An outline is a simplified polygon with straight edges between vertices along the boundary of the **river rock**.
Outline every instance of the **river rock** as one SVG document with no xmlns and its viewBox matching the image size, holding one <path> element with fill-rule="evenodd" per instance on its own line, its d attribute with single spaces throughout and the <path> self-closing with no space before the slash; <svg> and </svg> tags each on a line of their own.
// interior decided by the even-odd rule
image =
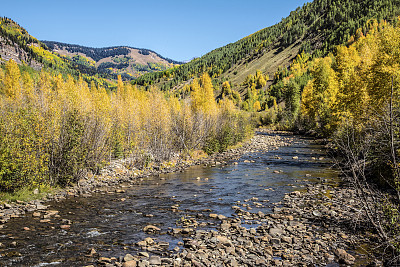
<svg viewBox="0 0 400 267">
<path fill-rule="evenodd" d="M 281 244 L 281 240 L 278 238 L 272 238 L 270 241 L 272 245 L 277 246 Z"/>
<path fill-rule="evenodd" d="M 209 214 L 209 217 L 213 219 L 214 219 L 218 218 L 218 214 L 214 214 L 213 213 Z"/>
<path fill-rule="evenodd" d="M 224 231 L 228 231 L 231 226 L 231 224 L 227 223 L 222 223 L 220 226 L 221 230 Z"/>
<path fill-rule="evenodd" d="M 157 244 L 159 247 L 165 248 L 168 248 L 169 247 L 169 243 L 167 242 L 162 241 Z"/>
<path fill-rule="evenodd" d="M 148 225 L 144 227 L 143 231 L 146 232 L 157 232 L 161 231 L 161 229 L 153 225 Z"/>
<path fill-rule="evenodd" d="M 322 216 L 321 212 L 317 211 L 318 210 L 314 210 L 313 213 L 314 216 L 318 217 Z"/>
<path fill-rule="evenodd" d="M 269 230 L 269 234 L 272 236 L 279 236 L 283 234 L 284 232 L 284 230 L 280 228 L 270 228 Z"/>
<path fill-rule="evenodd" d="M 181 231 L 182 234 L 186 235 L 191 233 L 195 230 L 192 228 L 183 228 Z"/>
<path fill-rule="evenodd" d="M 47 213 L 46 214 L 49 216 L 54 216 L 58 214 L 60 212 L 56 210 L 49 210 L 45 212 Z"/>
<path fill-rule="evenodd" d="M 291 237 L 283 236 L 281 238 L 282 242 L 289 243 L 287 244 L 292 244 L 292 238 Z"/>
<path fill-rule="evenodd" d="M 105 257 L 100 257 L 98 260 L 98 262 L 103 263 L 110 263 L 113 261 L 109 258 Z"/>
<path fill-rule="evenodd" d="M 227 217 L 221 214 L 217 216 L 219 220 L 223 220 L 227 218 Z"/>
<path fill-rule="evenodd" d="M 153 256 L 150 257 L 149 262 L 151 265 L 161 265 L 161 258 L 158 256 L 153 255 Z"/>
<path fill-rule="evenodd" d="M 134 257 L 130 254 L 126 254 L 123 258 L 124 263 L 125 262 L 132 261 L 134 260 Z"/>
<path fill-rule="evenodd" d="M 339 261 L 339 263 L 342 263 L 350 265 L 354 264 L 355 260 L 354 256 L 353 256 L 345 251 L 344 249 L 337 249 L 334 251 L 336 256 L 338 257 Z"/>
<path fill-rule="evenodd" d="M 135 267 L 137 266 L 137 262 L 134 260 L 129 260 L 131 261 L 126 261 L 122 263 L 122 267 Z"/>
<path fill-rule="evenodd" d="M 153 245 L 155 242 L 152 238 L 148 237 L 143 240 L 148 244 L 146 245 Z"/>
<path fill-rule="evenodd" d="M 227 237 L 223 236 L 216 236 L 216 239 L 221 243 L 226 246 L 232 246 L 232 243 L 231 242 Z"/>
<path fill-rule="evenodd" d="M 36 203 L 36 209 L 38 210 L 42 210 L 47 209 L 47 206 L 46 206 L 42 204 L 38 203 L 37 205 Z"/>
<path fill-rule="evenodd" d="M 141 256 L 148 258 L 149 256 L 150 255 L 146 252 L 141 251 L 141 253 L 140 251 L 138 255 Z"/>
<path fill-rule="evenodd" d="M 93 248 L 92 248 L 87 252 L 89 253 L 85 256 L 92 257 L 97 254 L 97 251 Z"/>
<path fill-rule="evenodd" d="M 143 240 L 138 242 L 137 241 L 136 245 L 142 247 L 143 247 L 147 246 L 147 242 Z"/>
</svg>

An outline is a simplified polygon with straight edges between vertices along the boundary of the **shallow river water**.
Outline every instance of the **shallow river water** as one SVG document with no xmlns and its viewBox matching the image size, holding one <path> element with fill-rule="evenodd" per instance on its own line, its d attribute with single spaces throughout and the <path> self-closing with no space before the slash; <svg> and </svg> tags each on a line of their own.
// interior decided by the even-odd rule
<svg viewBox="0 0 400 267">
<path fill-rule="evenodd" d="M 179 245 L 183 238 L 169 235 L 167 231 L 177 227 L 176 222 L 183 218 L 195 218 L 206 229 L 213 228 L 217 222 L 209 218 L 210 213 L 234 216 L 233 205 L 248 204 L 251 212 L 261 211 L 265 213 L 271 212 L 274 203 L 281 201 L 285 193 L 295 190 L 299 190 L 309 182 L 336 183 L 338 172 L 331 168 L 332 162 L 325 157 L 323 148 L 311 139 L 291 135 L 287 135 L 289 145 L 265 152 L 257 152 L 245 154 L 239 160 L 230 162 L 226 165 L 218 165 L 214 167 L 194 166 L 181 173 L 173 173 L 156 177 L 152 176 L 144 179 L 139 184 L 122 186 L 124 193 L 96 193 L 89 197 L 70 198 L 60 202 L 49 202 L 49 210 L 59 211 L 59 217 L 51 217 L 49 222 L 41 222 L 30 213 L 20 218 L 14 218 L 0 230 L 0 242 L 4 245 L 0 250 L 0 266 L 82 266 L 90 264 L 93 259 L 85 256 L 92 247 L 103 257 L 117 257 L 128 253 L 136 254 L 140 248 L 134 244 L 148 236 L 169 243 L 168 251 Z M 161 235 L 150 235 L 143 232 L 143 228 L 150 224 L 161 228 Z M 68 223 L 68 219 L 72 223 L 70 229 L 62 230 L 60 226 Z M 170 208 L 179 204 L 179 210 L 174 212 Z M 22 230 L 26 226 L 30 230 Z M 249 221 L 249 228 L 253 222 Z M 163 252 L 154 252 L 162 255 Z"/>
</svg>

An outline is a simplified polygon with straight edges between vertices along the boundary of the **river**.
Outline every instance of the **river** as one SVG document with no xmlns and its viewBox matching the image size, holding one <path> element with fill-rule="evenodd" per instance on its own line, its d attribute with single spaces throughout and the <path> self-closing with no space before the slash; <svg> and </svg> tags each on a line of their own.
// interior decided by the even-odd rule
<svg viewBox="0 0 400 267">
<path fill-rule="evenodd" d="M 247 153 L 238 160 L 212 167 L 200 166 L 192 166 L 183 172 L 147 177 L 136 185 L 123 184 L 119 188 L 93 194 L 89 197 L 77 197 L 57 202 L 50 202 L 48 210 L 59 211 L 54 215 L 47 216 L 49 221 L 43 221 L 43 217 L 33 217 L 32 211 L 21 218 L 14 218 L 0 230 L 0 242 L 4 245 L 0 250 L 0 266 L 82 266 L 96 263 L 93 258 L 87 256 L 89 250 L 93 248 L 100 255 L 106 257 L 121 256 L 128 253 L 137 254 L 141 249 L 134 244 L 148 236 L 160 241 L 168 242 L 164 251 L 149 251 L 150 254 L 166 255 L 176 247 L 182 247 L 182 235 L 174 236 L 166 233 L 177 227 L 177 222 L 193 219 L 199 225 L 198 229 L 215 229 L 216 222 L 208 216 L 212 213 L 219 214 L 229 217 L 234 215 L 233 205 L 239 205 L 251 212 L 269 213 L 273 207 L 278 206 L 285 193 L 302 189 L 308 182 L 337 183 L 338 172 L 331 168 L 332 162 L 326 157 L 324 149 L 312 139 L 288 134 L 284 136 L 288 145 L 274 148 L 267 152 L 259 152 Z M 142 228 L 151 224 L 161 229 L 160 234 L 146 234 Z M 258 222 L 250 220 L 242 224 L 247 227 L 254 227 Z M 62 230 L 60 225 L 70 225 Z"/>
</svg>

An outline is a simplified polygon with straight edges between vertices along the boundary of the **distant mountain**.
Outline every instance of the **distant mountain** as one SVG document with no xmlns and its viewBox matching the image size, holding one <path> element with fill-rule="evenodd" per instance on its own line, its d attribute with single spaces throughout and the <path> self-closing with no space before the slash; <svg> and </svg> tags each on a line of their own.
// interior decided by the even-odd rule
<svg viewBox="0 0 400 267">
<path fill-rule="evenodd" d="M 56 42 L 44 41 L 40 41 L 31 35 L 22 27 L 16 22 L 9 18 L 4 17 L 0 17 L 0 64 L 12 59 L 19 64 L 25 64 L 36 70 L 45 68 L 64 75 L 71 75 L 75 77 L 83 76 L 88 81 L 95 81 L 107 87 L 113 88 L 107 80 L 111 82 L 120 75 L 126 80 L 130 80 L 146 73 L 165 70 L 177 66 L 181 63 L 161 56 L 155 52 L 147 49 L 141 49 L 125 46 L 101 48 L 93 48 Z"/>
<path fill-rule="evenodd" d="M 69 44 L 51 41 L 40 41 L 43 43 L 53 52 L 69 59 L 79 68 L 78 66 L 95 67 L 99 73 L 116 74 L 120 74 L 126 78 L 135 78 L 146 73 L 157 71 L 163 71 L 183 63 L 166 58 L 151 50 L 147 49 L 143 49 L 126 46 L 120 46 L 101 48 L 95 48 L 82 46 L 73 44 Z"/>
</svg>

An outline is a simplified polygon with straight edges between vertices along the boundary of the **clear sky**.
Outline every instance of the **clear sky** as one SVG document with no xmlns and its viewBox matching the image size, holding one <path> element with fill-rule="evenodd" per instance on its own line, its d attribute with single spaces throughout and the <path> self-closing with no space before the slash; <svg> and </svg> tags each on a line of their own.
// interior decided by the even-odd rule
<svg viewBox="0 0 400 267">
<path fill-rule="evenodd" d="M 165 57 L 181 61 L 189 60 L 203 55 L 212 50 L 238 40 L 263 28 L 274 25 L 296 8 L 311 0 L 233 0 L 229 1 L 213 0 L 123 0 L 0 0 L 0 16 L 8 17 L 14 20 L 27 30 L 33 36 L 41 40 L 56 41 L 94 47 L 101 47 L 125 45 L 134 47 L 151 49 Z"/>
</svg>

